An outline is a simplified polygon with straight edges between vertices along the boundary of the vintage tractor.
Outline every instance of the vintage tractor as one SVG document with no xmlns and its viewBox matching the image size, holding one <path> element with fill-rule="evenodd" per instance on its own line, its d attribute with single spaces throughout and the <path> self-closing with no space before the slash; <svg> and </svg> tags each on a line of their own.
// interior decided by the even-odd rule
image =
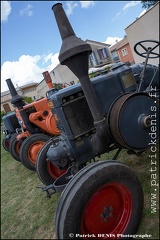
<svg viewBox="0 0 160 240">
<path fill-rule="evenodd" d="M 7 79 L 6 81 L 11 94 L 12 98 L 11 102 L 15 107 L 16 116 L 19 121 L 21 128 L 11 138 L 10 143 L 9 150 L 13 158 L 19 161 L 21 161 L 24 166 L 29 169 L 35 171 L 36 158 L 38 153 L 40 149 L 44 144 L 52 136 L 59 135 L 59 130 L 57 129 L 55 121 L 49 106 L 46 98 L 42 98 L 29 104 L 26 104 L 21 96 L 19 96 L 11 81 L 11 79 Z M 53 86 L 52 81 L 47 70 L 46 72 L 42 73 L 49 88 L 53 90 Z M 58 91 L 55 88 L 54 91 Z"/>
<path fill-rule="evenodd" d="M 127 89 L 125 89 L 122 84 L 123 90 L 123 92 L 129 91 L 134 92 L 132 91 L 138 92 L 140 87 L 142 88 L 143 87 L 143 91 L 147 91 L 151 87 L 150 86 L 154 89 L 158 89 L 154 92 L 154 96 L 159 99 L 159 91 L 158 93 L 159 85 L 159 68 L 153 65 L 147 64 L 145 67 L 145 73 L 144 70 L 144 64 L 134 64 L 129 67 L 124 63 L 120 62 L 119 63 L 115 63 L 112 67 L 110 72 L 104 76 L 105 78 L 110 76 L 116 73 L 119 77 L 120 77 L 126 73 L 130 73 L 126 76 L 131 78 L 134 83 L 133 88 Z M 41 181 L 44 185 L 48 185 L 52 183 L 66 171 L 67 170 L 60 169 L 53 165 L 49 159 L 47 159 L 47 152 L 49 148 L 52 144 L 52 139 L 49 139 L 44 145 L 39 152 L 37 157 L 36 164 L 36 170 Z M 55 104 L 53 104 L 51 96 L 56 92 L 59 90 L 50 89 L 47 93 L 48 103 L 52 109 Z M 80 84 L 76 84 L 74 87 L 75 89 L 79 88 L 82 90 Z M 57 118 L 57 114 L 54 114 L 54 110 L 52 111 L 53 113 L 56 120 Z M 100 78 L 94 78 L 96 79 L 92 79 L 92 81 L 94 81 Z M 145 75 L 145 81 L 143 80 L 144 78 L 144 73 Z M 128 77 L 128 84 L 130 80 Z M 132 151 L 127 151 L 130 152 Z M 143 82 L 143 86 L 142 85 Z"/>
<path fill-rule="evenodd" d="M 64 11 L 61 3 L 57 3 L 52 7 L 62 39 L 62 45 L 59 56 L 60 63 L 67 66 L 78 78 L 80 83 L 61 90 L 56 92 L 51 89 L 46 94 L 56 121 L 57 126 L 61 134 L 59 136 L 51 138 L 41 149 L 37 157 L 36 166 L 40 178 L 45 184 L 56 179 L 52 184 L 42 187 L 49 197 L 56 192 L 63 191 L 60 198 L 57 208 L 55 222 L 57 239 L 83 238 L 104 239 L 108 238 L 113 239 L 118 239 L 135 234 L 139 226 L 141 220 L 143 209 L 143 190 L 140 182 L 137 176 L 128 166 L 115 160 L 122 148 L 129 152 L 127 153 L 140 154 L 149 148 L 155 146 L 159 138 L 159 91 L 158 76 L 159 70 L 157 67 L 147 64 L 149 58 L 155 58 L 160 56 L 154 51 L 159 45 L 159 41 L 141 41 L 135 45 L 135 51 L 140 55 L 146 59 L 142 69 L 141 65 L 135 65 L 132 69 L 122 64 L 114 69 L 109 74 L 96 77 L 90 80 L 88 76 L 88 56 L 92 51 L 90 45 L 85 42 L 76 36 Z M 111 160 L 103 160 L 90 163 L 92 159 L 98 158 L 101 154 L 109 152 L 116 149 L 116 152 Z M 47 167 L 52 165 L 53 168 L 59 169 L 56 176 L 46 178 L 46 171 Z M 146 43 L 151 43 L 152 47 L 145 47 Z M 142 47 L 143 53 L 139 53 L 138 47 Z M 146 76 L 152 76 L 147 80 Z M 141 74 L 138 75 L 139 67 Z"/>
<path fill-rule="evenodd" d="M 21 128 L 20 127 L 20 125 L 15 113 L 16 112 L 11 112 L 7 114 L 2 117 L 2 120 L 5 126 L 5 130 L 3 132 L 5 136 L 4 137 L 2 140 L 2 144 L 3 148 L 7 151 L 9 151 L 10 141 L 11 137 L 16 133 L 17 129 Z"/>
</svg>

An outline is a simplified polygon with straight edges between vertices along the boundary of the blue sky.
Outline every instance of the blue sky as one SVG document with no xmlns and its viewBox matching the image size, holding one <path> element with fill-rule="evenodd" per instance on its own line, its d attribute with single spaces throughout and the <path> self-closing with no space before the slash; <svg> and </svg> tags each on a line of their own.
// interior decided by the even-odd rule
<svg viewBox="0 0 160 240">
<path fill-rule="evenodd" d="M 56 2 L 61 2 L 66 13 L 77 36 L 84 40 L 88 39 L 96 41 L 103 42 L 110 44 L 114 44 L 116 39 L 119 41 L 125 36 L 125 28 L 144 12 L 141 1 L 1 1 L 1 92 L 8 90 L 5 79 L 11 78 L 14 84 L 20 86 L 30 82 L 39 82 L 43 79 L 42 72 L 47 70 L 50 71 L 58 64 L 58 53 L 62 43 L 53 13 L 51 9 Z"/>
</svg>

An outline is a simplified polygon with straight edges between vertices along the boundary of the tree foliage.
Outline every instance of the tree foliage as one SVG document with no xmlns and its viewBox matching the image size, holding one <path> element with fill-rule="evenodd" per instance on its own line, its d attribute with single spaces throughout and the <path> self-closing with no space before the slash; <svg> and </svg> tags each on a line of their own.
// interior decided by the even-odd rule
<svg viewBox="0 0 160 240">
<path fill-rule="evenodd" d="M 144 8 L 148 10 L 148 9 L 158 2 L 158 0 L 150 1 L 143 0 L 141 2 L 142 4 L 142 8 Z"/>
<path fill-rule="evenodd" d="M 4 110 L 2 110 L 0 116 L 1 122 L 2 124 L 2 117 L 7 114 L 6 113 Z"/>
<path fill-rule="evenodd" d="M 27 103 L 28 103 L 28 104 L 33 102 L 33 99 L 32 98 L 27 96 L 23 96 L 23 100 Z"/>
<path fill-rule="evenodd" d="M 53 83 L 54 87 L 55 88 L 59 90 L 63 88 L 63 84 L 61 83 Z"/>
</svg>

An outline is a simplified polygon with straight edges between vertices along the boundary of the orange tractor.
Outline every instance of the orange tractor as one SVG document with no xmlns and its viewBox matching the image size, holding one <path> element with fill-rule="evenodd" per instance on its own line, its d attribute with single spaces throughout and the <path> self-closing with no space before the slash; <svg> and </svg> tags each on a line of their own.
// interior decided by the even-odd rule
<svg viewBox="0 0 160 240">
<path fill-rule="evenodd" d="M 21 128 L 16 130 L 18 131 L 11 137 L 10 142 L 9 151 L 12 157 L 17 161 L 21 161 L 24 166 L 29 169 L 35 171 L 36 158 L 39 151 L 46 141 L 48 141 L 51 137 L 59 135 L 60 133 L 56 126 L 55 120 L 53 116 L 47 101 L 47 98 L 42 98 L 29 104 L 26 104 L 21 96 L 18 95 L 16 90 L 11 81 L 11 79 L 7 79 L 6 81 L 12 97 L 11 103 L 14 105 L 15 109 L 16 116 L 18 120 Z M 49 88 L 53 90 L 53 87 L 52 81 L 48 71 L 42 73 L 47 84 Z M 54 89 L 56 91 L 58 89 Z"/>
</svg>

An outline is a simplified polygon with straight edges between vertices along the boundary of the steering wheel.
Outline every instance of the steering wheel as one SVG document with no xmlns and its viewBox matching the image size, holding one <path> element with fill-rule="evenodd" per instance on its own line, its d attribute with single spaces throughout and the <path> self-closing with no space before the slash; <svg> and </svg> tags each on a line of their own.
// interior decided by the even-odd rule
<svg viewBox="0 0 160 240">
<path fill-rule="evenodd" d="M 152 51 L 155 50 L 160 44 L 160 42 L 155 40 L 145 40 L 141 41 L 137 42 L 137 43 L 134 47 L 134 51 L 140 56 L 146 58 L 148 55 L 148 58 L 156 58 L 160 57 L 160 54 Z M 154 46 L 152 47 L 145 47 L 144 43 L 154 43 Z M 144 52 L 140 53 L 137 49 L 137 48 L 139 45 L 142 49 L 143 47 Z"/>
</svg>

